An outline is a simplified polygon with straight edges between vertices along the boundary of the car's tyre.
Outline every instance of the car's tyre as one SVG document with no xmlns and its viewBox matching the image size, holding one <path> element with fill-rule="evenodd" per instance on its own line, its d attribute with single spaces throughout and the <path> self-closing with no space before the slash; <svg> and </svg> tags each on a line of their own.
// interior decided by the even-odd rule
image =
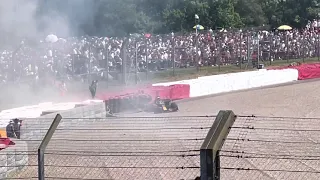
<svg viewBox="0 0 320 180">
<path fill-rule="evenodd" d="M 174 101 L 173 103 L 172 101 L 171 106 L 170 108 L 172 112 L 175 112 L 179 110 L 178 106 Z"/>
</svg>

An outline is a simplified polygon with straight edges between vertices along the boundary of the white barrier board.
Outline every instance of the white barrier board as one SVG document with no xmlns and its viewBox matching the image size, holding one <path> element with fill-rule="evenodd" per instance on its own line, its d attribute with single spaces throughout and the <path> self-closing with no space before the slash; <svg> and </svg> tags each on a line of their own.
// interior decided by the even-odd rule
<svg viewBox="0 0 320 180">
<path fill-rule="evenodd" d="M 195 79 L 179 81 L 164 83 L 153 84 L 153 86 L 168 86 L 176 84 L 190 84 L 190 97 L 196 97 L 214 94 L 233 91 L 260 87 L 285 83 L 294 81 L 298 80 L 298 70 L 294 69 L 272 70 L 267 70 L 263 69 L 261 70 L 244 72 L 225 74 L 209 76 L 201 77 Z"/>
<path fill-rule="evenodd" d="M 294 69 L 287 69 L 283 70 L 274 70 L 256 71 L 236 73 L 220 75 L 203 77 L 199 78 L 190 85 L 190 97 L 196 97 L 214 94 L 233 91 L 260 87 L 285 83 L 294 81 L 298 80 L 298 71 Z"/>
<path fill-rule="evenodd" d="M 100 100 L 86 100 L 88 101 L 78 102 L 57 103 L 56 104 L 49 102 L 41 103 L 37 105 L 18 107 L 20 108 L 15 108 L 1 111 L 0 114 L 0 128 L 2 128 L 6 127 L 10 120 L 10 119 L 19 118 L 35 118 L 40 117 L 43 111 L 63 111 L 73 109 L 78 104 L 83 104 L 88 105 L 92 103 L 101 102 Z"/>
</svg>

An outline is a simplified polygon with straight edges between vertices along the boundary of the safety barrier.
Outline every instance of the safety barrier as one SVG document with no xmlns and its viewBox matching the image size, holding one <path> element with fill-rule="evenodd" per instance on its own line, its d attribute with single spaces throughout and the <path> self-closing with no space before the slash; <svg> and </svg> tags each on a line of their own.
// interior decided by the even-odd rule
<svg viewBox="0 0 320 180">
<path fill-rule="evenodd" d="M 239 90 L 254 88 L 271 85 L 281 84 L 298 80 L 298 75 L 302 73 L 295 69 L 282 69 L 270 70 L 262 69 L 262 70 L 234 73 L 217 75 L 201 77 L 194 79 L 171 82 L 154 84 L 150 86 L 143 88 L 132 90 L 119 92 L 116 94 L 111 94 L 107 93 L 99 97 L 104 100 L 113 99 L 111 100 L 119 99 L 119 101 L 122 99 L 131 98 L 135 96 L 140 96 L 140 94 L 146 94 L 152 97 L 152 100 L 157 95 L 164 99 L 169 99 L 173 100 L 184 99 L 192 97 L 196 97 Z"/>
<path fill-rule="evenodd" d="M 267 70 L 263 69 L 264 70 L 259 70 L 255 71 L 234 73 L 201 77 L 200 78 L 182 81 L 154 84 L 155 87 L 160 86 L 171 86 L 175 84 L 190 84 L 190 92 L 189 97 L 196 97 L 203 96 L 220 93 L 247 89 L 260 87 L 264 86 L 280 84 L 294 81 L 298 80 L 298 71 L 294 69 L 271 70 Z"/>
<path fill-rule="evenodd" d="M 130 93 L 125 94 L 116 96 L 111 96 L 108 94 L 104 96 L 105 100 L 105 104 L 107 108 L 106 110 L 113 113 L 132 112 L 144 110 L 154 101 L 156 96 L 158 96 L 163 99 L 168 99 L 175 100 L 189 98 L 190 96 L 190 85 L 186 84 L 175 84 L 177 85 L 165 86 L 150 86 L 146 88 L 134 91 Z"/>
<path fill-rule="evenodd" d="M 294 69 L 298 70 L 299 73 L 298 80 L 304 80 L 311 79 L 320 78 L 320 63 L 315 63 L 311 64 L 303 64 L 294 66 L 282 67 L 279 68 L 283 69 Z"/>
<path fill-rule="evenodd" d="M 115 93 L 103 93 L 99 95 L 99 98 L 104 100 L 113 99 L 118 99 L 129 98 L 134 96 L 138 96 L 142 94 L 145 94 L 152 97 L 153 100 L 156 96 L 159 96 L 164 99 L 170 99 L 175 100 L 189 98 L 190 96 L 190 85 L 188 84 L 184 84 L 180 83 L 182 84 L 174 84 L 166 86 L 156 85 L 158 86 L 147 86 L 143 88 L 127 90 Z"/>
<path fill-rule="evenodd" d="M 297 69 L 299 73 L 298 81 L 299 80 L 304 80 L 311 79 L 320 78 L 320 64 L 303 64 L 305 65 L 301 65 L 294 68 Z"/>
</svg>

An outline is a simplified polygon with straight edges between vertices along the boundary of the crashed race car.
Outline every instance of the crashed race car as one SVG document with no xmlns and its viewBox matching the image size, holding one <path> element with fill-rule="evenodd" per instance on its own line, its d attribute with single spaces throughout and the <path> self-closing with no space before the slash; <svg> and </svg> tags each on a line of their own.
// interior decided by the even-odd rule
<svg viewBox="0 0 320 180">
<path fill-rule="evenodd" d="M 169 99 L 160 99 L 160 97 L 157 97 L 154 104 L 154 113 L 162 113 L 171 112 L 175 112 L 179 110 L 178 105 L 176 103 Z"/>
<path fill-rule="evenodd" d="M 178 105 L 170 99 L 161 99 L 159 96 L 155 98 L 155 100 L 149 95 L 147 94 L 141 93 L 137 95 L 132 95 L 121 97 L 111 98 L 104 101 L 105 105 L 106 116 L 111 117 L 119 113 L 123 113 L 142 112 L 164 113 L 166 112 L 175 112 L 179 110 Z"/>
</svg>

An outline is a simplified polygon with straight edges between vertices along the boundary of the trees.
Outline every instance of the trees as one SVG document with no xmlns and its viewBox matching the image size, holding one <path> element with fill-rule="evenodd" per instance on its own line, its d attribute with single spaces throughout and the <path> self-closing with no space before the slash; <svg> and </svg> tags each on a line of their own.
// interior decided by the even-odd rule
<svg viewBox="0 0 320 180">
<path fill-rule="evenodd" d="M 108 24 L 113 21 L 114 26 L 108 27 L 107 35 L 118 35 L 130 32 L 143 32 L 166 33 L 174 31 L 190 31 L 195 24 L 194 14 L 200 15 L 200 24 L 207 28 L 213 29 L 217 27 L 230 28 L 237 28 L 247 26 L 256 26 L 269 25 L 276 27 L 283 24 L 287 24 L 296 27 L 301 27 L 307 24 L 308 20 L 317 18 L 320 9 L 318 0 L 164 0 L 160 1 L 148 0 L 111 0 L 107 1 L 102 1 L 96 16 L 97 26 L 103 26 L 103 24 Z"/>
<path fill-rule="evenodd" d="M 287 24 L 296 27 L 302 27 L 310 20 L 317 18 L 320 11 L 320 5 L 319 0 L 163 0 L 159 1 L 151 0 L 97 0 L 93 1 L 79 0 L 71 0 L 65 1 L 59 0 L 51 1 L 47 0 L 39 1 L 29 1 L 30 2 L 35 2 L 37 9 L 35 13 L 33 9 L 26 10 L 26 7 L 23 12 L 28 13 L 34 13 L 35 19 L 38 23 L 37 28 L 41 31 L 54 29 L 56 32 L 64 27 L 69 30 L 69 35 L 86 35 L 109 36 L 125 36 L 131 33 L 141 33 L 145 32 L 154 33 L 166 33 L 174 31 L 190 31 L 195 24 L 194 14 L 200 15 L 200 24 L 207 28 L 215 29 L 216 27 L 231 28 L 237 28 L 247 26 L 253 26 L 270 25 L 276 28 L 278 25 Z M 48 20 L 61 23 L 57 27 L 47 22 Z M 1 17 L 6 17 L 3 11 Z M 62 24 L 62 20 L 68 22 Z"/>
</svg>

